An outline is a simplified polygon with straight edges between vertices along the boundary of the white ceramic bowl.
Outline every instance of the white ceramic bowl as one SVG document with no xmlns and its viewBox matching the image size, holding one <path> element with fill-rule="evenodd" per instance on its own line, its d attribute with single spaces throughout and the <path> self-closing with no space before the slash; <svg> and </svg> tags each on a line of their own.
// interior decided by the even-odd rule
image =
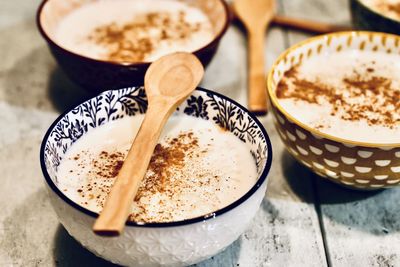
<svg viewBox="0 0 400 267">
<path fill-rule="evenodd" d="M 40 155 L 41 165 L 49 193 L 51 202 L 62 224 L 70 234 L 85 247 L 97 255 L 117 264 L 133 266 L 182 266 L 197 263 L 214 255 L 228 246 L 238 238 L 245 230 L 256 213 L 265 194 L 267 183 L 267 175 L 271 166 L 272 152 L 269 138 L 260 122 L 244 108 L 234 101 L 216 93 L 203 89 L 197 89 L 175 112 L 213 121 L 232 132 L 246 144 L 254 157 L 257 167 L 258 179 L 255 185 L 242 197 L 227 207 L 204 216 L 178 222 L 141 224 L 128 222 L 124 232 L 122 236 L 110 238 L 96 236 L 92 231 L 92 226 L 97 215 L 69 199 L 57 188 L 57 169 L 65 153 L 74 142 L 97 126 L 105 124 L 122 116 L 132 116 L 145 112 L 147 104 L 143 88 L 138 87 L 105 92 L 83 103 L 62 115 L 55 121 L 46 134 L 43 141 Z"/>
</svg>

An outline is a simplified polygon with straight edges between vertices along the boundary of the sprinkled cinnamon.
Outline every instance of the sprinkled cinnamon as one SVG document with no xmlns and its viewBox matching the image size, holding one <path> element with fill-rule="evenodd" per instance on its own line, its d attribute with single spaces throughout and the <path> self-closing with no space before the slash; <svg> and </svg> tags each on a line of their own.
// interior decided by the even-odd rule
<svg viewBox="0 0 400 267">
<path fill-rule="evenodd" d="M 389 4 L 388 7 L 389 10 L 394 12 L 399 15 L 400 15 L 400 4 Z"/>
<path fill-rule="evenodd" d="M 396 13 L 396 15 L 400 16 L 400 3 L 379 3 L 378 6 L 378 8 L 382 10 L 387 10 Z"/>
<path fill-rule="evenodd" d="M 118 24 L 112 23 L 101 26 L 95 29 L 88 37 L 89 40 L 107 49 L 105 56 L 106 60 L 128 62 L 137 62 L 144 61 L 148 55 L 152 53 L 155 48 L 161 41 L 165 42 L 180 41 L 187 39 L 194 33 L 199 31 L 202 26 L 200 23 L 192 23 L 187 20 L 185 11 L 179 11 L 178 16 L 167 12 L 153 12 L 136 16 L 127 22 Z"/>
<path fill-rule="evenodd" d="M 173 221 L 177 213 L 183 214 L 189 210 L 197 210 L 202 208 L 187 200 L 186 197 L 191 196 L 200 188 L 204 188 L 200 197 L 206 199 L 216 210 L 222 202 L 214 192 L 221 190 L 219 186 L 221 179 L 230 179 L 230 177 L 223 177 L 217 172 L 210 170 L 205 166 L 200 167 L 209 149 L 209 144 L 200 146 L 198 138 L 192 131 L 178 133 L 174 138 L 167 139 L 157 145 L 151 159 L 146 175 L 141 184 L 134 201 L 133 212 L 128 219 L 137 222 L 160 222 Z M 76 190 L 81 199 L 81 204 L 92 205 L 102 208 L 121 167 L 127 152 L 113 152 L 101 151 L 93 160 L 88 151 L 81 151 L 82 157 L 77 165 L 86 165 L 89 170 L 86 175 L 85 182 Z M 156 195 L 159 203 L 149 202 Z M 154 209 L 154 204 L 159 205 L 160 209 Z"/>
<path fill-rule="evenodd" d="M 198 141 L 196 137 L 194 137 L 192 132 L 188 133 L 181 133 L 178 137 L 168 141 L 166 145 L 157 144 L 152 156 L 148 169 L 148 173 L 137 193 L 136 199 L 139 199 L 144 194 L 160 192 L 166 192 L 171 181 L 169 180 L 172 172 L 181 170 L 185 165 L 185 158 L 192 158 L 194 150 L 198 147 Z M 178 188 L 173 188 L 174 190 L 178 190 Z"/>
<path fill-rule="evenodd" d="M 379 125 L 392 128 L 400 122 L 400 90 L 393 87 L 391 79 L 384 77 L 374 76 L 374 68 L 367 68 L 365 73 L 361 74 L 355 70 L 348 76 L 341 79 L 340 86 L 334 86 L 325 82 L 319 78 L 311 79 L 304 78 L 298 71 L 299 66 L 295 66 L 287 71 L 277 87 L 276 94 L 279 99 L 291 99 L 304 101 L 311 104 L 326 105 L 331 105 L 331 116 L 338 116 L 342 119 L 348 121 L 357 121 L 364 120 L 370 125 Z"/>
</svg>

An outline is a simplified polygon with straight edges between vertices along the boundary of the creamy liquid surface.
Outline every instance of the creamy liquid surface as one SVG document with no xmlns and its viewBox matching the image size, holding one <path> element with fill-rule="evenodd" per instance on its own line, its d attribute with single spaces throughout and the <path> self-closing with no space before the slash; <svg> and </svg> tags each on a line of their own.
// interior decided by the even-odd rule
<svg viewBox="0 0 400 267">
<path fill-rule="evenodd" d="M 276 93 L 280 104 L 288 113 L 301 122 L 324 133 L 348 140 L 363 142 L 384 144 L 393 143 L 400 143 L 400 56 L 395 54 L 388 54 L 380 52 L 372 52 L 353 50 L 327 55 L 320 55 L 307 60 L 300 65 L 286 72 L 284 77 L 278 85 Z"/>
<path fill-rule="evenodd" d="M 122 62 L 148 62 L 153 61 L 164 55 L 178 51 L 185 52 L 193 52 L 203 47 L 212 41 L 214 34 L 213 28 L 206 14 L 199 9 L 188 5 L 180 1 L 153 0 L 149 1 L 135 0 L 101 0 L 84 5 L 67 15 L 60 23 L 55 32 L 55 39 L 57 43 L 66 49 L 78 54 L 95 59 L 108 60 Z"/>
<path fill-rule="evenodd" d="M 361 0 L 362 3 L 366 6 L 383 15 L 393 19 L 396 20 L 400 20 L 400 0 Z"/>
<path fill-rule="evenodd" d="M 246 145 L 230 132 L 222 129 L 208 121 L 188 116 L 173 116 L 168 122 L 157 147 L 148 170 L 133 204 L 132 214 L 129 220 L 139 222 L 160 222 L 177 221 L 205 215 L 227 206 L 245 194 L 255 184 L 257 177 L 255 161 Z M 57 176 L 58 186 L 70 199 L 94 212 L 100 212 L 117 173 L 143 119 L 141 115 L 121 119 L 95 129 L 77 141 L 68 151 L 61 163 Z"/>
</svg>

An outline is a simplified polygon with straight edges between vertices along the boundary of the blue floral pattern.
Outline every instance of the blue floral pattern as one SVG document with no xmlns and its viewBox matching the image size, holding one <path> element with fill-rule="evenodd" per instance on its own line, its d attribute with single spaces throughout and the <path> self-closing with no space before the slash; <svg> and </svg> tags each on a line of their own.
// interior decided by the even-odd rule
<svg viewBox="0 0 400 267">
<path fill-rule="evenodd" d="M 212 113 L 211 119 L 221 127 L 227 129 L 235 135 L 241 140 L 246 143 L 251 144 L 251 152 L 256 161 L 258 171 L 260 171 L 265 164 L 267 150 L 266 141 L 263 133 L 257 124 L 243 109 L 226 99 L 211 93 L 205 93 L 206 97 L 203 94 L 190 96 L 186 102 L 186 106 L 184 110 L 185 114 L 209 120 L 209 113 Z"/>
<path fill-rule="evenodd" d="M 147 99 L 143 87 L 132 87 L 123 89 L 107 91 L 81 104 L 60 118 L 50 131 L 45 146 L 44 160 L 47 168 L 53 180 L 57 181 L 55 174 L 63 156 L 71 145 L 89 131 L 110 121 L 121 119 L 125 116 L 132 116 L 145 113 L 147 109 Z M 207 120 L 211 120 L 218 125 L 228 130 L 248 145 L 256 163 L 259 176 L 265 166 L 269 153 L 266 138 L 263 132 L 253 118 L 241 108 L 227 99 L 212 93 L 200 90 L 196 90 L 177 110 L 176 113 L 181 113 Z"/>
</svg>

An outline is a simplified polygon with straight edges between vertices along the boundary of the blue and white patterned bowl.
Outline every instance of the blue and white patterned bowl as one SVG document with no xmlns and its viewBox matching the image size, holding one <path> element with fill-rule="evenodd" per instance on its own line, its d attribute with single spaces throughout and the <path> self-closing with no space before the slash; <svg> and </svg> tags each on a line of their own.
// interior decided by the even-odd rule
<svg viewBox="0 0 400 267">
<path fill-rule="evenodd" d="M 258 178 L 256 184 L 241 198 L 230 205 L 208 215 L 187 220 L 167 223 L 137 224 L 129 221 L 122 236 L 113 238 L 107 238 L 96 236 L 92 231 L 92 226 L 97 215 L 69 199 L 57 186 L 57 170 L 63 157 L 73 143 L 87 133 L 99 126 L 124 117 L 145 113 L 147 106 L 147 102 L 144 89 L 140 87 L 134 87 L 119 90 L 107 91 L 83 103 L 62 115 L 50 127 L 43 140 L 40 155 L 41 166 L 48 189 L 51 202 L 62 224 L 75 239 L 88 249 L 97 255 L 118 264 L 133 266 L 180 266 L 192 264 L 208 258 L 224 249 L 240 236 L 245 230 L 256 213 L 265 194 L 267 183 L 266 178 L 271 166 L 272 152 L 269 137 L 260 122 L 244 108 L 234 101 L 214 92 L 203 89 L 198 89 L 179 107 L 174 115 L 183 114 L 210 121 L 229 130 L 247 145 L 253 156 L 257 167 Z"/>
</svg>

